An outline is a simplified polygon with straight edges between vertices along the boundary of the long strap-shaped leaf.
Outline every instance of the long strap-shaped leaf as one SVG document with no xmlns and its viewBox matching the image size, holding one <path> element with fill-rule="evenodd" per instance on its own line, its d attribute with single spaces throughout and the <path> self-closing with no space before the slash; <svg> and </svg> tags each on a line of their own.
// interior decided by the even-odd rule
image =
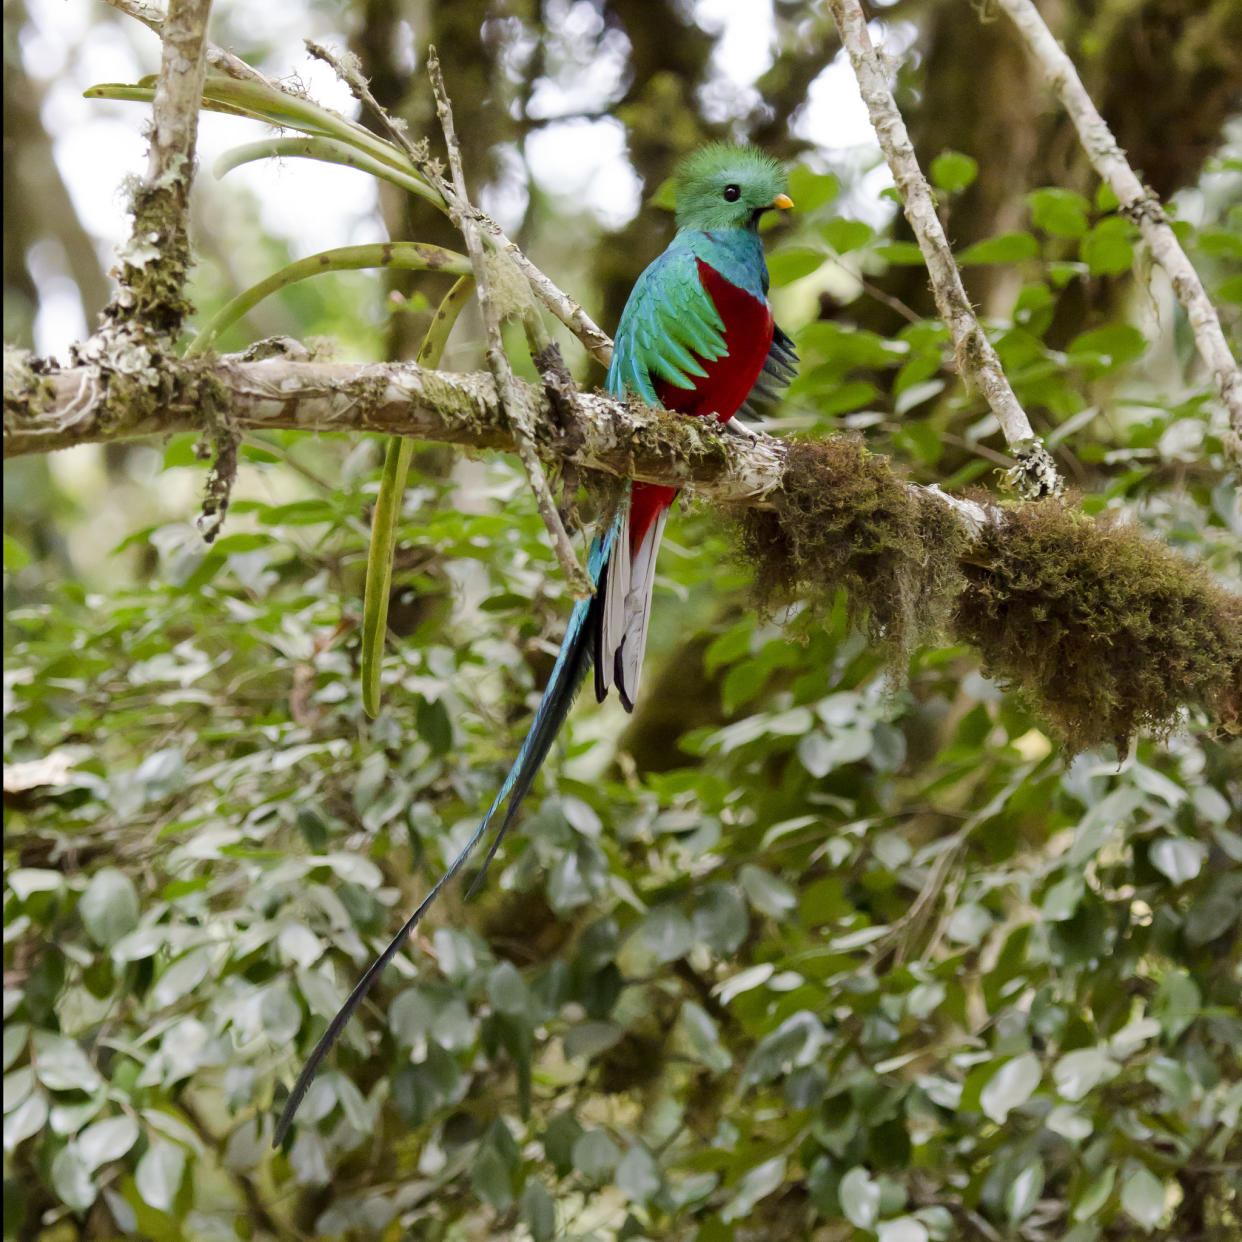
<svg viewBox="0 0 1242 1242">
<path fill-rule="evenodd" d="M 402 169 L 381 161 L 373 155 L 345 142 L 324 136 L 307 135 L 299 137 L 268 138 L 232 148 L 218 158 L 213 168 L 216 177 L 221 178 L 236 167 L 264 158 L 308 158 L 355 168 L 387 181 L 410 193 L 421 196 L 439 206 L 441 201 L 435 191 Z"/>
<path fill-rule="evenodd" d="M 397 528 L 414 442 L 402 436 L 391 436 L 388 441 L 382 478 L 374 512 L 365 586 L 362 643 L 362 687 L 364 709 L 371 718 L 378 715 L 381 702 L 380 677 L 390 595 Z M 465 275 L 455 283 L 443 299 L 425 335 L 417 359 L 420 365 L 430 368 L 438 366 L 456 318 L 473 290 L 473 277 Z"/>
<path fill-rule="evenodd" d="M 309 135 L 336 139 L 411 178 L 421 186 L 416 192 L 443 209 L 443 200 L 398 147 L 380 138 L 356 122 L 351 121 L 305 98 L 248 80 L 240 80 L 209 72 L 204 85 L 202 107 L 207 110 L 248 117 L 283 128 L 296 130 Z M 149 103 L 154 99 L 155 78 L 145 78 L 134 84 L 105 83 L 90 87 L 84 93 L 85 97 Z"/>
<path fill-rule="evenodd" d="M 280 289 L 311 276 L 326 272 L 391 267 L 396 269 L 444 272 L 464 277 L 471 272 L 469 260 L 459 253 L 426 243 L 408 242 L 388 242 L 337 248 L 321 252 L 293 262 L 234 297 L 206 324 L 186 351 L 187 356 L 202 354 L 212 348 L 219 335 L 261 301 Z"/>
</svg>

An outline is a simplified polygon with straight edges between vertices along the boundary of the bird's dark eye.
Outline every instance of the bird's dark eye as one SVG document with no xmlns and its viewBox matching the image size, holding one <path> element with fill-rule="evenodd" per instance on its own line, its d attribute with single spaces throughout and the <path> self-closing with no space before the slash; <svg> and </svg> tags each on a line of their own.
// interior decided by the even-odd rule
<svg viewBox="0 0 1242 1242">
<path fill-rule="evenodd" d="M 735 202 L 741 197 L 741 191 L 739 186 L 735 184 L 730 184 L 725 187 L 722 193 L 723 198 L 728 202 Z"/>
</svg>

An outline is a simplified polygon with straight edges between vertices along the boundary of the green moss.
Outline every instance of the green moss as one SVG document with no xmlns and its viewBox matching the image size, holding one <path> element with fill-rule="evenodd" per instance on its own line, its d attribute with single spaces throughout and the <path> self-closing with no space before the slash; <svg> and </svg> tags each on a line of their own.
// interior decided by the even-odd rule
<svg viewBox="0 0 1242 1242">
<path fill-rule="evenodd" d="M 1110 740 L 1123 748 L 1138 730 L 1164 736 L 1174 727 L 1181 706 L 1196 704 L 1209 709 L 1226 732 L 1238 725 L 1242 709 L 1242 600 L 1217 587 L 1208 572 L 1129 526 L 1105 519 L 1092 520 L 1058 500 L 1046 500 L 1013 507 L 1002 527 L 989 528 L 965 567 L 966 583 L 953 621 L 956 634 L 982 651 L 985 672 L 1022 692 L 1034 711 L 1055 730 L 1071 753 Z"/>
<path fill-rule="evenodd" d="M 745 510 L 738 520 L 741 551 L 753 567 L 756 595 L 764 611 L 799 597 L 825 609 L 843 587 L 853 620 L 866 619 L 870 636 L 885 645 L 894 661 L 903 659 L 914 644 L 948 633 L 980 650 L 985 673 L 1018 690 L 1070 753 L 1111 741 L 1123 748 L 1137 731 L 1167 736 L 1186 705 L 1206 708 L 1226 736 L 1242 733 L 1242 599 L 1217 586 L 1208 572 L 1132 527 L 1106 517 L 1093 520 L 1057 498 L 1016 505 L 972 543 L 948 507 L 903 485 L 883 458 L 869 455 L 858 441 L 839 437 L 791 444 L 775 511 Z"/>
<path fill-rule="evenodd" d="M 775 511 L 745 510 L 739 521 L 741 550 L 755 569 L 755 591 L 765 611 L 799 596 L 822 608 L 830 607 L 838 589 L 845 588 L 852 619 L 866 622 L 872 639 L 884 645 L 894 661 L 904 660 L 915 643 L 933 638 L 944 630 L 962 581 L 957 559 L 966 546 L 966 534 L 950 509 L 932 496 L 913 491 L 892 473 L 887 458 L 869 454 L 859 440 L 843 437 L 792 442 Z"/>
</svg>

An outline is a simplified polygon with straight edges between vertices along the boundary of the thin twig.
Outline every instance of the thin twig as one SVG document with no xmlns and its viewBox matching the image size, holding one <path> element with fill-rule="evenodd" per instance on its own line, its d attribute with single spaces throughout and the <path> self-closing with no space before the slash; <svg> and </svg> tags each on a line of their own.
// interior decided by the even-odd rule
<svg viewBox="0 0 1242 1242">
<path fill-rule="evenodd" d="M 491 218 L 473 206 L 450 180 L 446 179 L 438 162 L 430 159 L 426 145 L 410 140 L 402 122 L 393 118 L 375 98 L 357 66 L 314 40 L 306 40 L 306 46 L 311 55 L 326 62 L 350 88 L 356 98 L 370 108 L 391 140 L 401 147 L 418 169 L 442 195 L 452 217 L 468 215 L 474 220 L 483 238 L 492 249 L 504 253 L 523 275 L 535 295 L 579 340 L 587 351 L 605 366 L 611 361 L 612 341 L 576 301 L 571 298 L 531 261 Z M 429 72 L 435 50 L 429 48 Z"/>
<path fill-rule="evenodd" d="M 269 79 L 235 55 L 208 41 L 206 45 L 206 61 L 213 67 L 235 79 L 259 82 L 280 90 L 288 90 L 280 84 Z M 162 37 L 165 14 L 162 8 L 145 0 L 104 0 L 110 6 L 140 22 L 154 33 Z"/>
<path fill-rule="evenodd" d="M 452 112 L 435 49 L 429 47 L 427 68 L 447 149 L 456 201 L 449 207 L 455 223 L 462 232 L 475 274 L 477 294 L 485 329 L 487 357 L 503 407 L 511 419 L 517 451 L 525 469 L 558 560 L 574 594 L 581 598 L 591 595 L 593 586 L 580 566 L 562 521 L 535 446 L 532 411 L 516 386 L 513 371 L 504 348 L 498 310 L 493 297 L 491 279 L 478 222 L 469 204 Z"/>
<path fill-rule="evenodd" d="M 1075 127 L 1090 162 L 1118 199 L 1120 212 L 1135 222 L 1154 259 L 1165 269 L 1190 322 L 1198 352 L 1211 373 L 1228 412 L 1233 433 L 1242 440 L 1242 373 L 1229 347 L 1216 312 L 1194 268 L 1177 239 L 1157 195 L 1141 183 L 1086 90 L 1069 55 L 1059 45 L 1031 0 L 998 0 L 1024 40 L 1033 59 L 1062 102 Z"/>
<path fill-rule="evenodd" d="M 827 0 L 851 61 L 874 129 L 901 196 L 903 208 L 926 262 L 938 311 L 954 341 L 959 373 L 981 393 L 998 420 L 1008 445 L 1021 464 L 1011 472 L 1011 479 L 1023 495 L 1032 496 L 1058 493 L 1064 488 L 1055 464 L 1038 439 L 967 296 L 958 267 L 938 217 L 932 191 L 921 170 L 905 126 L 887 82 L 887 76 L 871 42 L 860 0 Z"/>
</svg>

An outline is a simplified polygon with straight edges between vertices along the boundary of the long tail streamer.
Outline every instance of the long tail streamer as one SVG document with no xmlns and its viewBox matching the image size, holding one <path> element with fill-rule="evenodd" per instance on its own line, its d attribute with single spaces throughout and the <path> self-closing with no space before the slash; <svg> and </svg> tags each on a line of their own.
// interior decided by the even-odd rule
<svg viewBox="0 0 1242 1242">
<path fill-rule="evenodd" d="M 389 965 L 446 885 L 457 875 L 488 830 L 502 803 L 508 798 L 505 814 L 471 892 L 485 874 L 569 711 L 593 659 L 593 642 L 598 629 L 595 617 L 601 602 L 598 594 L 576 604 L 548 684 L 527 735 L 497 795 L 480 824 L 402 928 L 357 983 L 308 1058 L 288 1098 L 275 1131 L 274 1147 L 282 1148 L 294 1117 L 320 1066 L 380 974 Z M 593 540 L 588 559 L 588 573 L 593 584 L 598 584 L 625 515 L 619 514 L 605 533 Z"/>
</svg>

